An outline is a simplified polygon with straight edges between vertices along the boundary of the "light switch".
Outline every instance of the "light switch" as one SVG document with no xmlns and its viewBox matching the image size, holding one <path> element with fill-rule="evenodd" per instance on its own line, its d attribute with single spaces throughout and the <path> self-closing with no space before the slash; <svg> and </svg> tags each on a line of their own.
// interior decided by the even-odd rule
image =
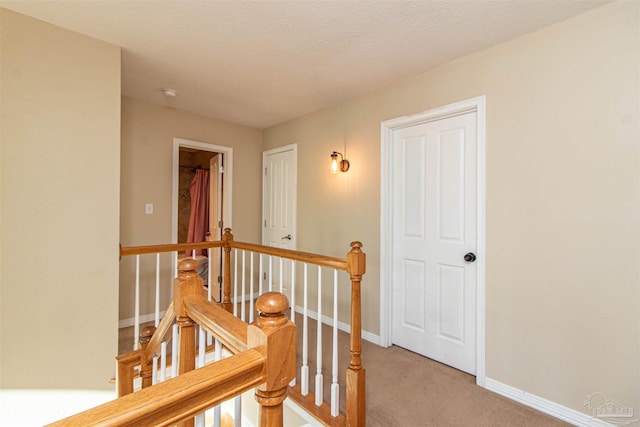
<svg viewBox="0 0 640 427">
<path fill-rule="evenodd" d="M 153 214 L 153 204 L 151 203 L 146 203 L 145 206 L 145 214 Z"/>
</svg>

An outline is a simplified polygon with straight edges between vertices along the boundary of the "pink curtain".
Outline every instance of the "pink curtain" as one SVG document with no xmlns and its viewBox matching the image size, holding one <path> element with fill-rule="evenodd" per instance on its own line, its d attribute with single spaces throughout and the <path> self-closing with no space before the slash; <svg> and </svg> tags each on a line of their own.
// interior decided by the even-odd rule
<svg viewBox="0 0 640 427">
<path fill-rule="evenodd" d="M 204 241 L 209 230 L 209 170 L 197 169 L 194 177 L 190 185 L 191 210 L 188 231 L 187 242 L 200 242 Z M 200 250 L 196 251 L 196 255 L 207 255 L 207 250 Z M 186 256 L 191 256 L 193 251 L 188 251 Z"/>
</svg>

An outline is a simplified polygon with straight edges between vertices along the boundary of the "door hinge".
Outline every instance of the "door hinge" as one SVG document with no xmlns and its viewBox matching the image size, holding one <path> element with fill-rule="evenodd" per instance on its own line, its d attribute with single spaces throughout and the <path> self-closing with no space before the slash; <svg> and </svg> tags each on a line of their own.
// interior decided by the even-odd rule
<svg viewBox="0 0 640 427">
<path fill-rule="evenodd" d="M 217 280 L 218 284 L 222 284 L 222 276 L 218 276 Z"/>
<path fill-rule="evenodd" d="M 222 174 L 224 173 L 224 166 L 219 166 L 219 173 Z"/>
<path fill-rule="evenodd" d="M 221 230 L 223 227 L 223 222 L 221 219 L 219 222 L 218 220 L 218 225 Z"/>
<path fill-rule="evenodd" d="M 265 219 L 264 221 L 264 227 L 266 228 L 267 227 L 267 223 Z"/>
<path fill-rule="evenodd" d="M 265 167 L 264 171 L 264 175 L 267 176 L 267 168 Z"/>
</svg>

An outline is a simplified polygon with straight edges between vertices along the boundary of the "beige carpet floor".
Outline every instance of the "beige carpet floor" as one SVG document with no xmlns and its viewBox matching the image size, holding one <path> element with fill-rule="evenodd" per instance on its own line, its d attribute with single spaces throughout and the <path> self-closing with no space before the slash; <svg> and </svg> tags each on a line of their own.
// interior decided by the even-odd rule
<svg viewBox="0 0 640 427">
<path fill-rule="evenodd" d="M 479 387 L 474 383 L 476 377 L 395 346 L 384 349 L 368 343 L 362 351 L 366 354 L 365 365 L 367 369 L 367 425 L 371 427 L 380 426 L 487 426 L 556 427 L 569 425 L 559 420 Z"/>
</svg>

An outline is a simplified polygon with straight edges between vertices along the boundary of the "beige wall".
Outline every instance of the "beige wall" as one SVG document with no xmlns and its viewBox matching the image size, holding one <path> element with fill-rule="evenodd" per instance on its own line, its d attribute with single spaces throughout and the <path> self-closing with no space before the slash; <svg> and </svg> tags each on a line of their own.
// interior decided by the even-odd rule
<svg viewBox="0 0 640 427">
<path fill-rule="evenodd" d="M 362 240 L 368 256 L 367 273 L 363 285 L 364 329 L 379 334 L 380 122 L 481 95 L 487 95 L 487 188 L 486 365 L 488 377 L 588 414 L 583 402 L 589 393 L 600 392 L 625 405 L 640 410 L 640 385 L 639 186 L 639 67 L 640 43 L 638 2 L 618 2 L 482 52 L 452 62 L 373 95 L 265 130 L 264 149 L 298 143 L 298 249 L 342 256 L 352 239 Z M 345 140 L 351 171 L 332 177 L 328 172 L 329 152 L 342 149 Z"/>
<path fill-rule="evenodd" d="M 150 104 L 123 96 L 122 101 L 122 150 L 120 232 L 120 239 L 123 246 L 158 244 L 171 242 L 172 158 L 173 137 L 178 137 L 233 148 L 233 174 L 232 219 L 235 239 L 259 244 L 261 233 L 261 175 L 262 131 L 166 107 Z M 121 294 L 120 319 L 127 319 L 133 316 L 134 308 L 133 301 L 132 260 L 122 259 L 120 290 Z M 151 313 L 154 296 L 152 289 L 156 281 L 154 276 L 142 283 L 141 314 Z M 162 311 L 168 305 L 169 287 L 163 285 L 164 291 L 160 306 Z M 144 208 L 146 202 L 154 203 L 154 215 L 145 215 Z M 155 259 L 148 262 L 155 266 Z"/>
<path fill-rule="evenodd" d="M 2 221 L 0 231 L 2 253 L 0 271 L 1 338 L 1 388 L 54 388 L 103 389 L 114 388 L 107 381 L 115 375 L 114 355 L 117 350 L 119 167 L 120 161 L 120 48 L 6 10 L 0 9 L 2 33 L 1 50 L 1 203 Z"/>
</svg>

